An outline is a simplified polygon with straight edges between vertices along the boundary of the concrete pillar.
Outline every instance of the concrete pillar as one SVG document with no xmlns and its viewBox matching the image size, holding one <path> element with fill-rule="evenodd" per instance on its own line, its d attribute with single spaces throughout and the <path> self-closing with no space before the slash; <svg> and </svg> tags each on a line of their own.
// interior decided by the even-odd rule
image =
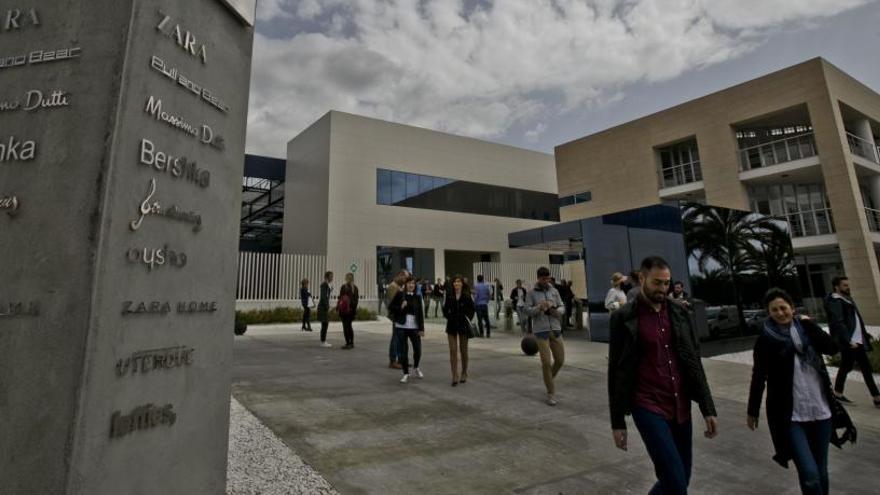
<svg viewBox="0 0 880 495">
<path fill-rule="evenodd" d="M 227 460 L 236 268 L 255 0 L 189 0 L 39 0 L 4 4 L 18 23 L 3 25 L 0 100 L 10 103 L 0 116 L 0 141 L 8 146 L 0 158 L 0 409 L 0 492 L 12 494 L 225 493 Z"/>
<path fill-rule="evenodd" d="M 880 157 L 878 157 L 878 152 L 873 134 L 873 131 L 870 122 L 867 118 L 863 118 L 856 121 L 853 131 L 855 135 L 869 143 L 871 148 L 871 153 L 873 154 L 875 163 L 876 162 L 880 161 Z M 874 204 L 880 204 L 879 202 Z"/>
<path fill-rule="evenodd" d="M 814 131 L 826 189 L 833 213 L 841 260 L 844 266 L 845 274 L 849 277 L 853 294 L 867 323 L 871 325 L 880 325 L 880 269 L 863 207 L 856 170 L 850 156 L 841 115 L 831 94 L 807 102 Z"/>
<path fill-rule="evenodd" d="M 446 275 L 445 266 L 445 250 L 441 247 L 434 247 L 434 260 L 435 282 L 437 278 L 445 280 Z"/>
</svg>

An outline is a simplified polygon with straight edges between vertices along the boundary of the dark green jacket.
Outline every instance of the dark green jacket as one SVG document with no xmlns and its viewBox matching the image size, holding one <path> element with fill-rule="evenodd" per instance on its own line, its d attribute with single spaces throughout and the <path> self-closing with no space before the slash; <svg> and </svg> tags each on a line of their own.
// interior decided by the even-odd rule
<svg viewBox="0 0 880 495">
<path fill-rule="evenodd" d="M 636 387 L 637 374 L 639 363 L 638 316 L 637 303 L 645 304 L 638 298 L 612 313 L 610 321 L 610 338 L 608 372 L 608 389 L 612 429 L 626 429 L 625 416 L 631 413 Z M 698 403 L 703 416 L 716 416 L 716 411 L 700 357 L 698 340 L 686 309 L 675 303 L 667 302 L 675 351 L 679 361 L 679 369 L 683 376 L 689 398 Z"/>
</svg>

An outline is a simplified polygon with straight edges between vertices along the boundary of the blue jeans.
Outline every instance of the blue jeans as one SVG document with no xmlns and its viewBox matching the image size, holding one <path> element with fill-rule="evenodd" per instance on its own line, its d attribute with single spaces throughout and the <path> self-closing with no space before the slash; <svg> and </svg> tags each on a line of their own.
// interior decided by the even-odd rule
<svg viewBox="0 0 880 495">
<path fill-rule="evenodd" d="M 692 424 L 690 420 L 682 424 L 675 421 L 668 421 L 663 416 L 639 407 L 634 407 L 632 411 L 632 417 L 654 465 L 658 481 L 649 492 L 649 495 L 686 495 L 691 474 L 692 460 Z"/>
<path fill-rule="evenodd" d="M 829 484 L 827 466 L 828 449 L 832 431 L 832 419 L 818 421 L 806 422 L 791 422 L 790 431 L 790 440 L 793 460 L 797 469 L 802 493 L 806 495 L 825 495 L 829 493 Z"/>
<path fill-rule="evenodd" d="M 475 306 L 479 332 L 482 337 L 484 335 L 483 322 L 484 320 L 486 324 L 485 334 L 489 335 L 491 329 L 488 310 L 488 304 L 481 304 Z"/>
</svg>

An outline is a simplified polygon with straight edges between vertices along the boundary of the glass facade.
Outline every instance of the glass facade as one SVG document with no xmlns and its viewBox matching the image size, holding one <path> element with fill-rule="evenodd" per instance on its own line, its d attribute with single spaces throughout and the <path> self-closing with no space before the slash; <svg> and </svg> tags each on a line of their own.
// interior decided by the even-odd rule
<svg viewBox="0 0 880 495">
<path fill-rule="evenodd" d="M 377 169 L 377 204 L 506 217 L 552 221 L 559 221 L 559 198 L 555 194 L 498 186 L 383 169 Z"/>
<path fill-rule="evenodd" d="M 749 188 L 750 207 L 753 211 L 764 214 L 786 218 L 791 228 L 791 237 L 799 237 L 821 235 L 834 233 L 833 220 L 829 202 L 823 184 L 777 184 L 765 186 L 757 186 Z"/>
</svg>

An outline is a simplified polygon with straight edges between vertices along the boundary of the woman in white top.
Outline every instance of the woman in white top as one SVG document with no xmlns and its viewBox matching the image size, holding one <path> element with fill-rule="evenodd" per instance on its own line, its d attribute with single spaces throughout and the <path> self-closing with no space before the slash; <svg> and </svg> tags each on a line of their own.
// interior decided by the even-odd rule
<svg viewBox="0 0 880 495">
<path fill-rule="evenodd" d="M 406 280 L 403 290 L 397 291 L 389 306 L 389 311 L 394 322 L 395 332 L 403 375 L 400 383 L 407 383 L 409 378 L 409 356 L 408 341 L 412 341 L 413 349 L 414 374 L 419 378 L 424 378 L 423 374 L 419 367 L 421 356 L 421 338 L 424 334 L 424 314 L 422 298 L 416 291 L 416 283 L 413 277 L 409 276 Z"/>
<path fill-rule="evenodd" d="M 627 281 L 627 277 L 620 272 L 616 272 L 612 275 L 611 280 L 612 287 L 608 292 L 605 299 L 605 308 L 610 312 L 614 312 L 627 302 L 627 294 L 622 290 L 621 285 Z"/>
<path fill-rule="evenodd" d="M 780 289 L 772 289 L 765 295 L 764 302 L 769 315 L 754 348 L 754 360 L 748 406 L 747 426 L 753 431 L 757 428 L 761 400 L 766 383 L 767 390 L 766 411 L 768 425 L 776 453 L 772 459 L 787 469 L 789 460 L 795 461 L 802 493 L 806 494 L 825 495 L 829 493 L 829 485 L 827 464 L 828 446 L 832 438 L 832 410 L 842 410 L 832 393 L 831 384 L 822 354 L 833 355 L 839 350 L 830 336 L 810 320 L 794 318 L 793 313 L 794 303 L 790 295 Z"/>
</svg>

